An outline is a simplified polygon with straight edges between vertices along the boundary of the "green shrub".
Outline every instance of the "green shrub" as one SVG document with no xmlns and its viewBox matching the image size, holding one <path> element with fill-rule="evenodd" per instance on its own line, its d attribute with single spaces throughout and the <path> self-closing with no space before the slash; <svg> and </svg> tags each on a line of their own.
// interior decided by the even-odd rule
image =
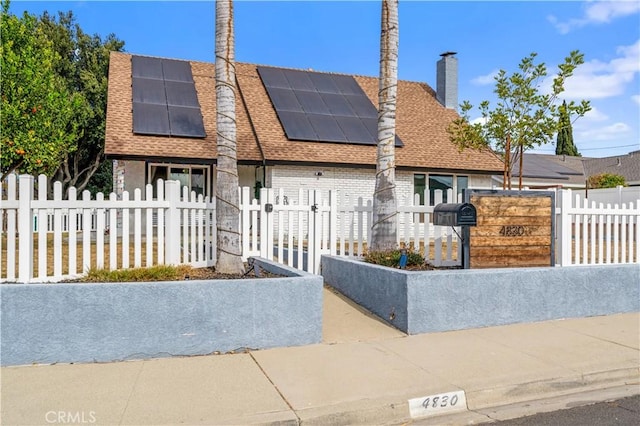
<svg viewBox="0 0 640 426">
<path fill-rule="evenodd" d="M 381 251 L 367 252 L 364 257 L 365 262 L 390 267 L 399 268 L 400 264 L 401 250 L 399 249 L 388 251 Z M 410 249 L 407 249 L 407 266 L 418 266 L 426 263 L 423 257 L 420 253 Z"/>
<path fill-rule="evenodd" d="M 596 175 L 590 176 L 588 180 L 588 184 L 589 188 L 615 188 L 618 186 L 627 186 L 624 176 L 608 173 L 604 173 Z"/>
</svg>

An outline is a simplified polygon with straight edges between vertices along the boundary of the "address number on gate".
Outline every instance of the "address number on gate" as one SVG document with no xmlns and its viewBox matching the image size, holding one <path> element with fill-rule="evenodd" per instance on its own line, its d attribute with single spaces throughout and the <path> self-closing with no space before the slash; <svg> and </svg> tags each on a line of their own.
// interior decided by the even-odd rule
<svg viewBox="0 0 640 426">
<path fill-rule="evenodd" d="M 517 225 L 506 225 L 501 227 L 499 234 L 506 237 L 514 237 L 527 236 L 531 235 L 532 231 L 531 227 L 527 226 Z"/>
</svg>

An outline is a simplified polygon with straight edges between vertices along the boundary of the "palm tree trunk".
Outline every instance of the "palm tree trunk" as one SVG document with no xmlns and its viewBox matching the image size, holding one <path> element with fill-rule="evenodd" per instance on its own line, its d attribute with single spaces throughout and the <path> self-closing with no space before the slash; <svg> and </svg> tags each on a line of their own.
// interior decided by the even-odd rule
<svg viewBox="0 0 640 426">
<path fill-rule="evenodd" d="M 396 248 L 397 242 L 397 209 L 395 175 L 395 140 L 396 128 L 395 123 L 396 113 L 398 46 L 399 42 L 398 31 L 398 0 L 382 0 L 380 79 L 379 87 L 378 136 L 375 190 L 373 200 L 373 219 L 371 227 L 371 251 L 390 250 Z"/>
<path fill-rule="evenodd" d="M 236 137 L 235 98 L 236 89 L 234 47 L 233 5 L 232 0 L 216 0 L 215 64 L 217 155 L 216 216 L 217 230 L 217 257 L 216 268 L 217 272 L 229 274 L 244 273 L 244 267 L 242 263 L 239 224 L 239 206 Z"/>
</svg>

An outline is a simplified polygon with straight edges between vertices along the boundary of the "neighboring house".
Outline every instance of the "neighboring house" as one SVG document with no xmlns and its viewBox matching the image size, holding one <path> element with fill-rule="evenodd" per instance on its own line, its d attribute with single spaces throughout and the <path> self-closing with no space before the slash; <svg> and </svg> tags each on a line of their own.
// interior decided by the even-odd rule
<svg viewBox="0 0 640 426">
<path fill-rule="evenodd" d="M 236 63 L 237 158 L 240 186 L 283 188 L 289 196 L 296 194 L 299 188 L 341 191 L 370 200 L 374 191 L 376 162 L 378 78 L 279 68 Z M 110 61 L 105 153 L 114 163 L 115 191 L 133 190 L 158 179 L 177 179 L 199 193 L 213 195 L 215 186 L 216 130 L 214 64 L 155 58 L 112 52 Z M 396 177 L 398 198 L 403 201 L 410 195 L 430 190 L 452 188 L 459 193 L 466 188 L 492 188 L 491 176 L 502 172 L 502 162 L 489 152 L 467 151 L 461 153 L 449 140 L 447 126 L 457 115 L 457 58 L 447 52 L 438 63 L 438 94 L 426 83 L 399 80 L 397 103 Z"/>
<path fill-rule="evenodd" d="M 588 177 L 604 173 L 616 174 L 624 177 L 628 186 L 640 186 L 640 151 L 635 151 L 628 154 L 603 158 L 577 157 L 561 155 L 535 154 L 524 154 L 522 179 L 524 187 L 533 188 L 548 188 L 555 187 L 560 188 L 585 189 Z M 515 162 L 512 174 L 512 188 L 517 189 L 520 174 L 519 163 Z M 495 175 L 493 184 L 497 187 L 502 185 L 502 175 Z"/>
<path fill-rule="evenodd" d="M 523 162 L 522 182 L 523 186 L 533 189 L 556 188 L 584 189 L 585 185 L 585 177 L 583 165 L 584 158 L 564 155 L 532 154 L 524 153 Z M 512 171 L 512 189 L 518 189 L 520 174 L 519 162 L 517 160 Z M 501 187 L 503 176 L 494 176 L 495 185 Z"/>
<path fill-rule="evenodd" d="M 628 186 L 640 186 L 640 150 L 623 155 L 601 158 L 585 158 L 584 165 L 585 176 L 588 180 L 589 177 L 604 173 L 620 175 L 624 177 Z"/>
</svg>

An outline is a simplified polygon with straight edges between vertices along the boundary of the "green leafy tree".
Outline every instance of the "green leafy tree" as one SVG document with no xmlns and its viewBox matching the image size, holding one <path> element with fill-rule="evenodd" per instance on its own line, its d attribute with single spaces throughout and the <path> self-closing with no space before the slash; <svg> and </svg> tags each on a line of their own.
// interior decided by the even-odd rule
<svg viewBox="0 0 640 426">
<path fill-rule="evenodd" d="M 573 141 L 573 136 L 572 125 L 565 100 L 562 105 L 559 109 L 559 118 L 556 142 L 556 155 L 581 156 Z"/>
<path fill-rule="evenodd" d="M 547 69 L 544 63 L 535 64 L 536 52 L 523 59 L 519 65 L 519 71 L 509 75 L 502 69 L 495 78 L 496 82 L 494 92 L 498 99 L 495 108 L 491 109 L 489 101 L 482 101 L 479 106 L 481 121 L 472 123 L 470 119 L 470 113 L 473 107 L 468 100 L 461 103 L 461 116 L 452 122 L 448 129 L 451 141 L 462 151 L 467 148 L 490 151 L 501 158 L 504 163 L 503 188 L 511 189 L 511 179 L 513 166 L 519 158 L 521 170 L 524 151 L 549 142 L 558 129 L 559 109 L 555 104 L 559 95 L 564 91 L 564 85 L 567 79 L 572 76 L 576 68 L 584 62 L 584 56 L 578 51 L 572 51 L 558 67 L 558 71 L 553 80 L 552 87 L 548 93 L 543 93 L 542 85 L 547 74 Z M 571 102 L 565 106 L 569 115 L 583 116 L 590 108 L 590 102 L 583 100 L 578 104 Z M 518 187 L 522 188 L 522 173 Z"/>
<path fill-rule="evenodd" d="M 78 110 L 73 118 L 80 131 L 77 140 L 77 149 L 64 156 L 53 176 L 54 180 L 61 181 L 66 191 L 72 185 L 80 191 L 88 189 L 92 192 L 108 192 L 112 191 L 111 162 L 104 160 L 104 152 L 109 56 L 111 51 L 122 51 L 124 43 L 111 33 L 104 39 L 98 35 L 87 35 L 76 22 L 71 11 L 65 13 L 59 12 L 57 18 L 46 12 L 40 17 L 39 27 L 51 42 L 58 55 L 58 60 L 55 64 L 55 71 L 64 81 L 68 90 L 81 96 L 83 100 L 82 109 Z"/>
<path fill-rule="evenodd" d="M 14 15 L 9 12 L 9 1 L 2 1 L 0 15 L 0 67 L 2 74 L 0 81 L 0 124 L 1 174 L 3 180 L 9 173 L 46 174 L 51 175 L 60 164 L 66 154 L 76 150 L 78 139 L 82 132 L 74 118 L 82 108 L 83 100 L 81 96 L 68 90 L 64 81 L 55 71 L 55 65 L 60 59 L 52 43 L 46 36 L 39 25 L 36 17 L 27 13 L 20 17 Z"/>
<path fill-rule="evenodd" d="M 618 186 L 627 186 L 626 179 L 622 176 L 617 174 L 607 173 L 601 173 L 601 174 L 590 176 L 588 180 L 588 187 L 593 189 L 602 188 L 615 188 Z"/>
</svg>

